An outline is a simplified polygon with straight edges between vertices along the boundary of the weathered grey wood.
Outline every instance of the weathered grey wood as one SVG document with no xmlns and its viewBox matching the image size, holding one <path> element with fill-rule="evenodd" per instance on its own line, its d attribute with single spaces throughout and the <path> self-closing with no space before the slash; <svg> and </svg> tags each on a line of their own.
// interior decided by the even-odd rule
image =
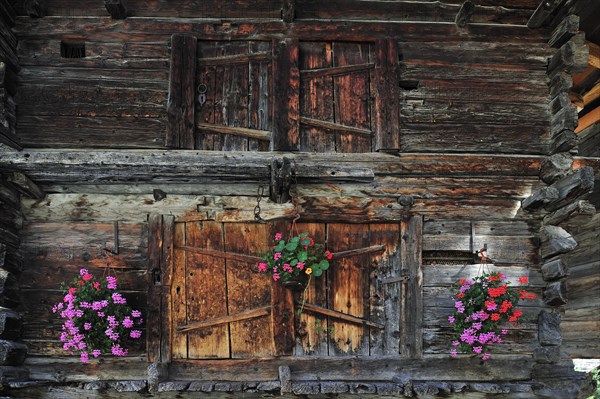
<svg viewBox="0 0 600 399">
<path fill-rule="evenodd" d="M 175 34 L 171 39 L 171 59 L 169 89 L 169 96 L 167 110 L 168 119 L 166 143 L 166 147 L 194 149 L 194 136 L 196 87 L 195 80 L 197 40 L 195 36 Z"/>
<path fill-rule="evenodd" d="M 563 130 L 552 138 L 550 146 L 549 153 L 552 154 L 570 151 L 577 146 L 577 137 L 573 130 Z"/>
<path fill-rule="evenodd" d="M 533 355 L 534 360 L 539 363 L 548 364 L 552 364 L 557 363 L 560 359 L 560 346 L 540 346 L 535 349 Z"/>
<path fill-rule="evenodd" d="M 555 188 L 550 186 L 546 186 L 537 190 L 528 197 L 522 201 L 521 208 L 527 211 L 531 211 L 539 209 L 543 207 L 547 204 L 552 201 L 556 201 L 559 196 L 558 190 Z"/>
<path fill-rule="evenodd" d="M 541 254 L 543 258 L 547 258 L 559 254 L 568 252 L 576 247 L 577 243 L 570 234 L 560 227 L 548 225 L 542 227 L 540 231 L 541 237 Z"/>
<path fill-rule="evenodd" d="M 554 29 L 548 43 L 552 47 L 559 48 L 565 43 L 579 31 L 579 21 L 580 19 L 578 15 L 569 15 Z"/>
<path fill-rule="evenodd" d="M 550 306 L 560 306 L 566 304 L 568 301 L 567 292 L 567 288 L 566 284 L 564 280 L 550 283 L 546 287 L 543 292 L 543 299 L 546 304 Z"/>
<path fill-rule="evenodd" d="M 400 76 L 399 57 L 400 55 L 396 39 L 385 39 L 377 40 L 375 44 L 375 50 L 377 59 L 375 69 L 375 87 L 377 94 L 375 97 L 375 124 L 376 128 L 375 135 L 376 140 L 375 147 L 376 151 L 398 151 L 400 148 L 400 136 L 399 132 L 400 126 L 399 114 L 400 108 L 399 99 L 399 82 Z"/>
<path fill-rule="evenodd" d="M 282 10 L 282 17 L 283 21 L 287 23 L 294 22 L 295 14 L 295 0 L 284 0 Z"/>
<path fill-rule="evenodd" d="M 538 320 L 538 339 L 540 344 L 544 346 L 555 346 L 560 345 L 561 341 L 560 323 L 561 319 L 560 313 L 556 312 L 549 312 L 545 310 L 542 310 L 539 315 Z"/>
<path fill-rule="evenodd" d="M 562 72 L 553 77 L 552 78 L 549 84 L 550 90 L 550 97 L 554 98 L 560 94 L 568 92 L 573 85 L 573 79 L 571 75 L 565 72 Z"/>
<path fill-rule="evenodd" d="M 106 9 L 109 13 L 113 19 L 125 19 L 127 16 L 127 9 L 125 5 L 122 0 L 105 0 L 104 2 Z"/>
<path fill-rule="evenodd" d="M 594 172 L 592 168 L 588 166 L 585 166 L 578 169 L 557 181 L 550 186 L 558 190 L 559 195 L 557 199 L 549 201 L 544 207 L 547 211 L 554 211 L 564 206 L 573 202 L 590 193 L 594 187 Z"/>
<path fill-rule="evenodd" d="M 22 365 L 24 361 L 27 354 L 27 346 L 21 343 L 16 342 L 7 340 L 0 340 L 0 365 L 17 366 Z"/>
<path fill-rule="evenodd" d="M 556 280 L 561 278 L 567 276 L 567 265 L 562 257 L 550 261 L 545 263 L 541 266 L 541 270 L 544 280 L 549 281 Z"/>
<path fill-rule="evenodd" d="M 19 287 L 18 282 L 15 276 L 4 269 L 0 269 L 0 306 L 16 309 L 21 303 L 19 292 Z"/>
<path fill-rule="evenodd" d="M 278 374 L 280 385 L 280 390 L 281 394 L 284 394 L 292 392 L 292 388 L 291 371 L 289 366 L 284 365 L 278 367 Z"/>
<path fill-rule="evenodd" d="M 383 329 L 384 327 L 382 324 L 376 323 L 350 315 L 340 312 L 336 311 L 312 304 L 305 303 L 297 306 L 303 306 L 305 311 L 312 312 L 327 316 L 347 322 L 376 328 Z"/>
<path fill-rule="evenodd" d="M 563 223 L 573 224 L 590 218 L 597 212 L 595 206 L 586 200 L 578 200 L 554 211 L 555 212 L 549 214 L 544 217 L 544 223 L 548 225 L 559 225 Z"/>
<path fill-rule="evenodd" d="M 244 137 L 252 138 L 257 140 L 266 141 L 271 141 L 271 131 L 252 129 L 239 127 L 229 126 L 222 126 L 210 124 L 202 123 L 197 123 L 196 128 L 204 131 L 208 131 L 213 133 L 224 134 L 229 134 L 237 136 Z"/>
<path fill-rule="evenodd" d="M 148 297 L 146 321 L 148 327 L 146 333 L 146 342 L 147 347 L 146 352 L 148 362 L 161 362 L 162 307 L 163 306 L 161 292 L 162 285 L 161 260 L 162 256 L 163 230 L 162 216 L 155 214 L 150 216 L 148 224 L 148 251 L 149 261 L 147 265 L 147 275 Z"/>
<path fill-rule="evenodd" d="M 23 5 L 25 11 L 30 17 L 35 18 L 40 18 L 45 16 L 45 10 L 43 6 L 43 0 L 24 0 Z"/>
<path fill-rule="evenodd" d="M 422 252 L 423 218 L 419 216 L 412 216 L 408 220 L 404 220 L 401 225 L 401 274 L 411 278 L 402 282 L 400 325 L 401 330 L 400 343 L 400 352 L 404 357 L 416 359 L 423 357 L 423 287 Z"/>
<path fill-rule="evenodd" d="M 299 96 L 300 76 L 298 60 L 299 54 L 298 45 L 298 41 L 294 39 L 288 39 L 273 45 L 276 53 L 276 58 L 273 63 L 274 72 L 273 77 L 273 92 L 278 94 L 273 104 L 272 149 L 275 151 L 297 151 L 299 142 L 299 124 L 300 120 L 299 107 Z"/>
<path fill-rule="evenodd" d="M 573 158 L 570 154 L 566 153 L 559 153 L 550 156 L 543 160 L 541 166 L 541 171 L 540 176 L 543 181 L 548 184 L 552 184 L 557 180 L 565 176 L 571 169 L 573 162 Z"/>
<path fill-rule="evenodd" d="M 22 323 L 22 319 L 20 315 L 16 312 L 5 308 L 0 308 L 0 339 L 7 340 L 15 340 L 21 337 L 23 327 Z"/>
<path fill-rule="evenodd" d="M 24 174 L 19 172 L 13 172 L 7 177 L 7 181 L 20 192 L 30 198 L 40 200 L 44 198 L 46 194 L 31 180 Z"/>
<path fill-rule="evenodd" d="M 12 72 L 10 68 L 7 68 L 6 62 L 0 62 L 0 88 L 7 90 L 8 94 L 15 96 L 17 89 L 17 80 L 16 75 Z"/>
<path fill-rule="evenodd" d="M 475 5 L 470 1 L 465 1 L 461 6 L 455 18 L 455 23 L 458 27 L 463 28 L 468 24 L 475 11 Z"/>
<path fill-rule="evenodd" d="M 312 118 L 306 117 L 300 117 L 300 124 L 303 125 L 322 128 L 326 131 L 338 132 L 342 132 L 350 134 L 357 134 L 359 135 L 370 136 L 374 134 L 371 130 L 354 127 L 350 126 L 346 126 L 341 124 L 332 122 L 317 120 Z"/>
<path fill-rule="evenodd" d="M 578 152 L 581 156 L 590 157 L 600 157 L 600 123 L 596 123 L 577 133 L 579 145 L 578 146 Z"/>
<path fill-rule="evenodd" d="M 551 123 L 551 132 L 550 130 L 551 137 L 554 137 L 560 133 L 565 130 L 573 130 L 577 127 L 578 121 L 578 115 L 577 108 L 573 106 L 569 106 L 562 109 L 557 113 L 552 116 Z"/>
<path fill-rule="evenodd" d="M 527 27 L 532 28 L 538 28 L 544 25 L 548 20 L 551 15 L 554 11 L 562 2 L 562 0 L 550 0 L 546 1 L 542 1 L 534 12 L 529 19 L 527 23 Z"/>
<path fill-rule="evenodd" d="M 566 92 L 562 92 L 559 94 L 551 100 L 550 104 L 550 108 L 552 115 L 556 114 L 565 108 L 568 108 L 572 106 L 572 102 L 570 96 Z"/>
<path fill-rule="evenodd" d="M 548 65 L 548 74 L 551 78 L 564 71 L 572 73 L 575 72 L 580 72 L 586 69 L 588 62 L 589 47 L 586 43 L 584 33 L 573 36 L 569 41 L 562 45 L 559 51 L 553 56 Z"/>
</svg>

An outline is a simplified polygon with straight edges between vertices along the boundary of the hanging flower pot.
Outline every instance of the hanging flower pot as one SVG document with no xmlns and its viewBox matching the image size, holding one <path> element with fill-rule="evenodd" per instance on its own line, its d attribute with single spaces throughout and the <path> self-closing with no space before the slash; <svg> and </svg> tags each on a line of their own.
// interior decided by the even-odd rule
<svg viewBox="0 0 600 399">
<path fill-rule="evenodd" d="M 329 251 L 323 250 L 322 244 L 316 244 L 309 234 L 305 232 L 285 240 L 281 233 L 275 233 L 274 240 L 275 245 L 264 255 L 262 259 L 257 265 L 258 271 L 269 274 L 274 281 L 280 281 L 285 286 L 291 289 L 297 290 L 304 289 L 312 276 L 319 277 L 329 268 L 329 260 L 333 257 Z"/>
</svg>

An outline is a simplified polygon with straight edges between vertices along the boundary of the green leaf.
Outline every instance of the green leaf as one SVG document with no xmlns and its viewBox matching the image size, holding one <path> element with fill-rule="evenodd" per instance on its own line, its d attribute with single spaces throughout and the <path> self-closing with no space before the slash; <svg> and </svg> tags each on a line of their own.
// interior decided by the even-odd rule
<svg viewBox="0 0 600 399">
<path fill-rule="evenodd" d="M 307 236 L 308 236 L 308 232 L 305 232 L 298 235 L 299 238 L 303 238 Z"/>
<path fill-rule="evenodd" d="M 298 261 L 305 263 L 308 257 L 307 252 L 303 250 L 300 250 L 298 253 Z"/>
<path fill-rule="evenodd" d="M 324 259 L 325 260 L 321 260 L 319 264 L 320 269 L 324 270 L 328 270 L 329 266 L 329 262 L 328 261 Z"/>
<path fill-rule="evenodd" d="M 295 243 L 297 244 L 299 242 L 300 238 L 301 237 L 294 237 L 290 239 L 290 243 Z"/>
<path fill-rule="evenodd" d="M 306 246 L 310 244 L 310 240 L 307 238 L 303 239 L 300 243 L 301 245 Z"/>
<path fill-rule="evenodd" d="M 318 277 L 322 275 L 323 271 L 321 269 L 315 268 L 317 269 L 313 269 L 313 273 L 312 274 L 316 277 Z"/>
<path fill-rule="evenodd" d="M 279 242 L 275 249 L 275 252 L 280 252 L 284 249 L 285 245 L 285 240 L 284 242 L 283 240 Z"/>
<path fill-rule="evenodd" d="M 298 259 L 294 259 L 288 263 L 292 266 L 296 266 L 299 260 Z"/>
<path fill-rule="evenodd" d="M 291 251 L 295 251 L 298 245 L 298 243 L 296 242 L 289 242 L 285 247 L 286 250 Z"/>
</svg>

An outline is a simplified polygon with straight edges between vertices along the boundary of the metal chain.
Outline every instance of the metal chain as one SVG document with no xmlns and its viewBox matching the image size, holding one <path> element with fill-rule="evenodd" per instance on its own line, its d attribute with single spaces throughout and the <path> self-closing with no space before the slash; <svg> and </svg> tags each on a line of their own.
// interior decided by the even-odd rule
<svg viewBox="0 0 600 399">
<path fill-rule="evenodd" d="M 265 223 L 264 219 L 262 218 L 260 214 L 261 210 L 260 203 L 264 194 L 264 187 L 265 186 L 261 185 L 258 187 L 257 194 L 257 203 L 254 209 L 254 220 L 260 223 Z"/>
</svg>

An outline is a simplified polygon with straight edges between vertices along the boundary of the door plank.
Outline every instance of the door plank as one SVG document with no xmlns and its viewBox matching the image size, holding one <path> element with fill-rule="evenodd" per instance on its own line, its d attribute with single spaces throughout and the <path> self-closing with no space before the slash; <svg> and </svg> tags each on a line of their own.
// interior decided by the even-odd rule
<svg viewBox="0 0 600 399">
<path fill-rule="evenodd" d="M 329 275 L 331 279 L 329 283 L 329 308 L 336 311 L 364 319 L 368 319 L 369 272 L 364 266 L 369 260 L 368 254 L 356 257 L 340 259 L 332 262 Z M 329 355 L 348 354 L 368 355 L 369 351 L 368 342 L 369 331 L 368 327 L 358 326 L 330 319 L 330 330 Z M 328 229 L 328 249 L 337 252 L 357 248 L 367 247 L 369 243 L 368 229 L 365 225 L 349 224 L 329 224 Z"/>
<path fill-rule="evenodd" d="M 174 243 L 175 247 L 171 283 L 171 295 L 172 327 L 171 334 L 172 338 L 171 349 L 171 357 L 174 359 L 183 359 L 187 358 L 187 336 L 178 332 L 173 330 L 177 325 L 187 323 L 186 288 L 185 280 L 186 270 L 186 252 L 179 248 L 185 246 L 186 234 L 186 223 L 176 223 L 174 231 Z"/>
<path fill-rule="evenodd" d="M 231 260 L 227 262 L 227 299 L 229 315 L 269 305 L 271 304 L 271 281 L 262 274 L 254 272 L 248 263 Z M 273 342 L 271 320 L 269 316 L 230 323 L 231 358 L 243 358 L 268 356 L 273 354 Z M 229 252 L 256 254 L 266 251 L 272 236 L 269 224 L 243 223 L 224 223 L 225 250 Z"/>
<path fill-rule="evenodd" d="M 188 323 L 201 322 L 210 319 L 227 316 L 226 295 L 226 261 L 222 258 L 196 252 L 187 251 L 186 280 Z M 192 359 L 207 358 L 228 358 L 230 353 L 229 344 L 229 330 L 227 325 L 219 325 L 195 330 L 188 333 L 188 358 Z M 212 251 L 218 252 L 223 250 L 223 235 L 221 223 L 208 221 L 209 222 L 188 222 L 186 230 L 186 245 L 196 247 L 200 246 Z"/>
</svg>

